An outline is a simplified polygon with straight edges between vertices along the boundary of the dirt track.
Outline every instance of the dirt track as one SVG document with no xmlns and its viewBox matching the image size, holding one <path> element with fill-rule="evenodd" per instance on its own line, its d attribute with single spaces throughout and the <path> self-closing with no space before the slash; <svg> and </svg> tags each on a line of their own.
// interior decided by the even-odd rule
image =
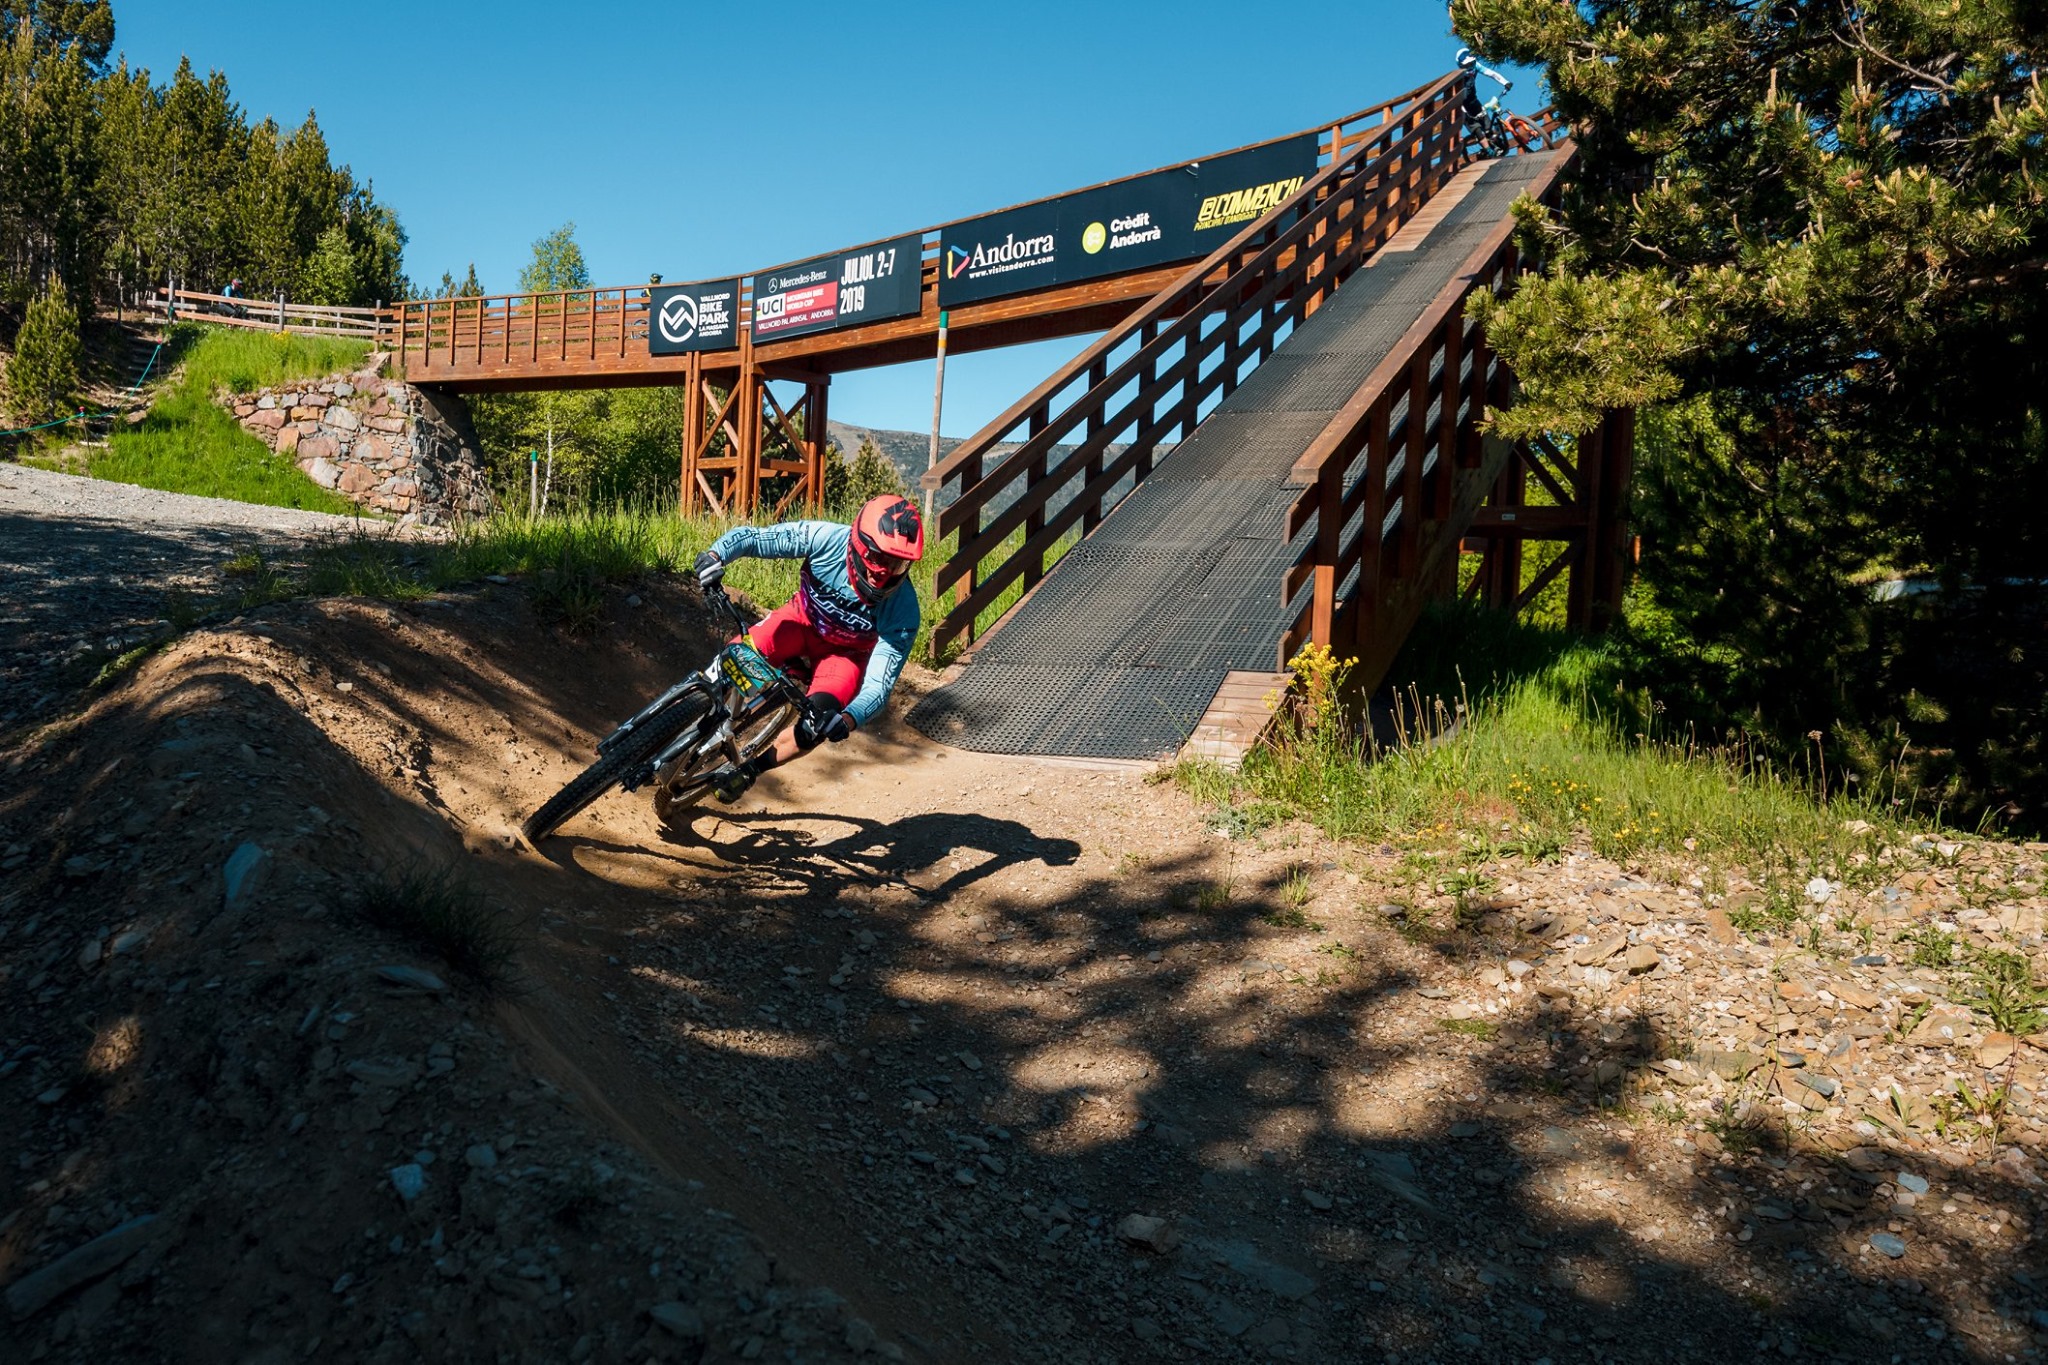
<svg viewBox="0 0 2048 1365">
<path fill-rule="evenodd" d="M 170 493 L 0 461 L 0 733 L 59 711 L 101 662 L 162 631 L 161 619 L 180 593 L 196 601 L 222 588 L 221 566 L 234 551 L 254 544 L 286 559 L 299 545 L 363 529 L 395 534 L 391 525 L 348 517 Z"/>
<path fill-rule="evenodd" d="M 6 973 L 1 1136 L 0 1284 L 139 1213 L 159 1214 L 153 1241 L 120 1275 L 0 1329 L 0 1344 L 50 1358 L 393 1359 L 833 1358 L 878 1349 L 923 1360 L 1726 1358 L 1757 1353 L 1987 1359 L 2031 1348 L 2002 1273 L 2037 1250 L 2038 1193 L 1962 1169 L 1942 1177 L 2008 1213 L 1884 1263 L 1858 1248 L 1888 1214 L 1866 1196 L 1775 1222 L 1750 1205 L 1834 1190 L 1840 1173 L 1800 1152 L 1725 1157 L 1638 1114 L 1599 1108 L 1597 1078 L 1660 1056 L 1648 1025 L 1501 992 L 1494 1038 L 1438 1027 L 1448 1001 L 1497 999 L 1480 973 L 1531 947 L 1479 935 L 1403 936 L 1372 912 L 1399 879 L 1394 857 L 1326 845 L 1300 825 L 1229 840 L 1178 792 L 1139 773 L 960 754 L 888 725 L 766 780 L 743 804 L 666 833 L 641 800 L 611 796 L 534 852 L 510 837 L 516 819 L 575 770 L 595 735 L 712 645 L 692 598 L 656 584 L 586 641 L 535 624 L 517 587 L 482 589 L 399 610 L 350 601 L 281 607 L 181 642 L 41 749 L 10 754 L 0 969 Z M 421 959 L 352 913 L 374 871 L 420 857 L 466 869 L 531 936 L 515 993 L 394 994 L 375 969 Z M 1527 894 L 1597 896 L 1634 884 L 1616 867 L 1582 857 L 1527 873 Z M 224 903 L 221 865 L 245 841 L 269 854 L 256 889 Z M 388 1173 L 424 1152 L 425 1194 L 402 1202 Z"/>
</svg>

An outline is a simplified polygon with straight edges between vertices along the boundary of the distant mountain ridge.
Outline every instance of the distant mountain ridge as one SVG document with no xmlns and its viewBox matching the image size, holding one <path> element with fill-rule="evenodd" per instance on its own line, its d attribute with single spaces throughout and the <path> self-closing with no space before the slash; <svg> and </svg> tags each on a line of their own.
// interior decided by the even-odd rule
<svg viewBox="0 0 2048 1365">
<path fill-rule="evenodd" d="M 929 433 L 863 427 L 831 419 L 828 423 L 828 440 L 837 445 L 850 462 L 864 438 L 872 440 L 877 447 L 899 470 L 907 487 L 914 491 L 927 468 L 930 444 Z M 963 438 L 942 436 L 939 447 L 941 460 L 963 442 Z"/>
<path fill-rule="evenodd" d="M 837 445 L 850 462 L 864 437 L 872 441 L 900 472 L 907 488 L 915 494 L 928 465 L 930 449 L 930 433 L 871 428 L 833 420 L 828 422 L 828 440 Z M 941 436 L 938 459 L 942 461 L 966 439 Z M 1055 465 L 1076 447 L 1069 443 L 1053 447 L 1050 463 Z M 999 456 L 1015 449 L 1017 442 L 1003 442 L 991 452 Z M 1108 447 L 1106 454 L 1112 457 L 1124 448 L 1119 442 Z M 1053 506 L 1065 505 L 1067 497 L 1057 497 Z M 950 488 L 941 503 L 953 500 Z M 997 505 L 1005 505 L 1008 499 L 1000 499 Z"/>
</svg>

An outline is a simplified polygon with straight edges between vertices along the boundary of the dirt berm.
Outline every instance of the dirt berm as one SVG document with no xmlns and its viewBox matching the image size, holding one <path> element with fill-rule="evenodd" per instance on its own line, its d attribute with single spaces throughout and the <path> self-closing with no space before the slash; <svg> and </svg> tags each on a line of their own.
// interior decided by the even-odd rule
<svg viewBox="0 0 2048 1365">
<path fill-rule="evenodd" d="M 1248 840 L 1141 772 L 962 755 L 889 724 L 764 781 L 740 806 L 664 832 L 642 798 L 608 797 L 533 851 L 510 835 L 518 819 L 582 765 L 597 734 L 714 647 L 695 597 L 660 582 L 616 594 L 597 633 L 578 639 L 536 620 L 517 583 L 396 607 L 350 600 L 287 604 L 181 638 L 70 721 L 6 751 L 0 811 L 0 1359 L 279 1362 L 306 1360 L 926 1360 L 1727 1358 L 1758 1347 L 1977 1355 L 2031 1349 L 2007 1270 L 2028 1260 L 2039 1203 L 2026 1165 L 1920 1164 L 1983 1221 L 1908 1232 L 1905 1263 L 1872 1256 L 1862 1238 L 1903 1216 L 1870 1189 L 1792 1149 L 1749 1164 L 1694 1125 L 1663 1130 L 1598 1105 L 1599 1085 L 1652 1063 L 1681 1020 L 1522 989 L 1512 926 L 1450 940 L 1400 933 L 1374 912 L 1392 861 L 1324 844 L 1298 825 Z M 510 977 L 489 989 L 370 915 L 376 890 L 426 873 L 469 887 L 520 940 Z M 1585 853 L 1528 874 L 1523 899 L 1598 905 L 1628 878 Z"/>
</svg>

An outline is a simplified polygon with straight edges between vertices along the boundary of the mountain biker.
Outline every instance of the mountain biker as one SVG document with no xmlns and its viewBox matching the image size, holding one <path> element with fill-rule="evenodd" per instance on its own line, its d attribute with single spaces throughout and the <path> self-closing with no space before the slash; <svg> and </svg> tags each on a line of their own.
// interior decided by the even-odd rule
<svg viewBox="0 0 2048 1365">
<path fill-rule="evenodd" d="M 742 764 L 726 764 L 712 776 L 712 790 L 723 803 L 735 802 L 760 774 L 808 752 L 822 740 L 842 741 L 880 712 L 896 683 L 921 623 L 921 606 L 907 571 L 924 553 L 924 528 L 916 505 L 900 495 L 882 495 L 866 501 L 851 524 L 803 520 L 762 528 L 737 526 L 696 558 L 693 568 L 704 591 L 716 590 L 731 559 L 744 556 L 804 560 L 797 595 L 746 633 L 751 644 L 778 667 L 802 658 L 811 666 L 811 688 L 804 711 L 768 752 Z"/>
</svg>

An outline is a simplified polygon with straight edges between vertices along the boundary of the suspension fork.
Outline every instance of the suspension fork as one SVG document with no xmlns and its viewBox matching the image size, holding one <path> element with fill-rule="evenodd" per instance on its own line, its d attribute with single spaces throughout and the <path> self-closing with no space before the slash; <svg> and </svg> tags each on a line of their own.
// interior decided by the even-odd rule
<svg viewBox="0 0 2048 1365">
<path fill-rule="evenodd" d="M 639 712 L 620 724 L 610 733 L 599 741 L 597 748 L 600 754 L 607 753 L 636 728 L 666 708 L 687 692 L 705 685 L 707 674 L 692 674 L 660 695 Z"/>
</svg>

